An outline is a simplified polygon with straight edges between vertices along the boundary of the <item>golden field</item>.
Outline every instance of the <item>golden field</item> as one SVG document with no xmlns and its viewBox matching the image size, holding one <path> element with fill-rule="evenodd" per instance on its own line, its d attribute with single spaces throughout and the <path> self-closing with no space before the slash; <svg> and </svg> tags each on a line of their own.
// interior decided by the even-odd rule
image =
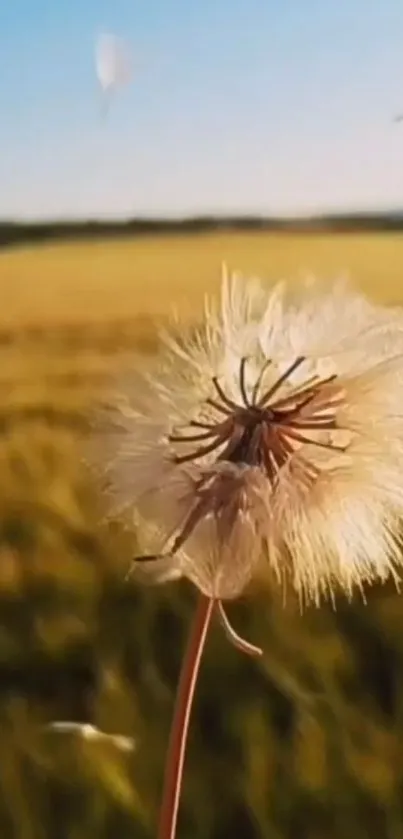
<svg viewBox="0 0 403 839">
<path fill-rule="evenodd" d="M 389 303 L 403 302 L 403 234 L 308 235 L 239 233 L 53 245 L 0 251 L 0 719 L 3 728 L 0 755 L 0 837 L 10 839 L 153 839 L 173 693 L 194 594 L 181 584 L 142 590 L 123 580 L 135 549 L 135 538 L 118 522 L 103 522 L 104 504 L 96 482 L 81 463 L 89 431 L 88 416 L 105 392 L 112 373 L 146 361 L 157 348 L 157 328 L 175 305 L 186 322 L 197 318 L 206 292 L 218 292 L 222 261 L 230 268 L 274 280 L 314 273 L 329 279 L 344 273 L 371 296 Z M 368 593 L 368 605 L 339 603 L 336 613 L 326 606 L 302 616 L 292 601 L 284 605 L 275 593 L 264 591 L 230 609 L 236 627 L 266 650 L 261 663 L 244 659 L 214 628 L 203 665 L 189 747 L 179 839 L 340 839 L 403 839 L 403 600 L 387 586 Z M 105 730 L 135 736 L 138 747 L 133 755 L 122 754 L 106 744 L 84 743 L 68 735 L 50 735 L 43 725 L 53 719 L 91 720 Z"/>
<path fill-rule="evenodd" d="M 175 235 L 128 240 L 55 245 L 0 251 L 0 324 L 20 327 L 22 323 L 53 327 L 55 323 L 81 324 L 86 322 L 103 323 L 140 316 L 163 316 L 174 303 L 185 316 L 197 314 L 205 293 L 217 289 L 223 261 L 233 270 L 260 275 L 270 281 L 285 277 L 296 278 L 302 274 L 314 272 L 329 278 L 346 273 L 372 296 L 394 302 L 402 298 L 403 234 L 306 234 L 229 233 L 186 236 Z"/>
</svg>

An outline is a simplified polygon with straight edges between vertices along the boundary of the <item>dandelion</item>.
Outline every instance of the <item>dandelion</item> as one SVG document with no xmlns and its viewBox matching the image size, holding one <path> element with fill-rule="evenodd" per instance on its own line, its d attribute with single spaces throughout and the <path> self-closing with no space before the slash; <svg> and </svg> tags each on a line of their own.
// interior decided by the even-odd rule
<svg viewBox="0 0 403 839">
<path fill-rule="evenodd" d="M 220 305 L 206 304 L 203 326 L 187 337 L 165 336 L 165 351 L 155 372 L 137 380 L 118 397 L 113 424 L 105 437 L 109 491 L 116 506 L 133 512 L 153 548 L 134 565 L 136 572 L 156 580 L 185 575 L 202 593 L 179 689 L 161 819 L 160 839 L 174 837 L 190 705 L 204 641 L 212 614 L 217 614 L 229 638 L 243 651 L 258 654 L 260 650 L 239 637 L 229 622 L 223 603 L 240 596 L 262 564 L 266 561 L 282 584 L 291 583 L 303 604 L 331 596 L 339 587 L 350 597 L 356 587 L 392 576 L 397 582 L 401 556 L 399 527 L 403 514 L 403 312 L 375 305 L 340 281 L 330 289 L 311 282 L 294 291 L 281 283 L 268 292 L 258 283 L 224 274 Z"/>
<path fill-rule="evenodd" d="M 355 585 L 396 574 L 401 557 L 397 528 L 403 509 L 402 467 L 403 463 L 403 319 L 401 311 L 373 305 L 342 282 L 329 289 L 308 285 L 293 294 L 282 284 L 267 294 L 256 281 L 249 284 L 224 276 L 220 310 L 207 306 L 204 325 L 187 340 L 165 336 L 166 352 L 155 375 L 137 379 L 117 403 L 114 424 L 104 442 L 112 447 L 108 470 L 109 490 L 115 505 L 132 509 L 149 530 L 155 561 L 148 573 L 188 577 L 205 595 L 222 601 L 240 596 L 260 562 L 267 560 L 281 580 L 289 579 L 304 602 L 328 595 L 339 585 L 350 595 Z"/>
</svg>

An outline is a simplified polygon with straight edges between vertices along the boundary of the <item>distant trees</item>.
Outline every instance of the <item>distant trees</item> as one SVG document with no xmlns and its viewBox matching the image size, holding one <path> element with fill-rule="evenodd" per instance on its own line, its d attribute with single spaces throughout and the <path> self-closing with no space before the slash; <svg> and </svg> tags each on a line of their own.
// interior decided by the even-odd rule
<svg viewBox="0 0 403 839">
<path fill-rule="evenodd" d="M 257 230 L 314 233 L 325 232 L 394 232 L 403 231 L 403 212 L 379 214 L 363 214 L 328 215 L 305 218 L 284 218 L 251 216 L 237 217 L 202 216 L 179 219 L 159 219 L 135 218 L 122 221 L 98 221 L 94 220 L 65 222 L 61 221 L 33 222 L 16 222 L 0 221 L 0 248 L 58 240 L 96 239 L 111 237 L 126 237 L 165 234 L 207 233 L 222 230 L 247 231 Z"/>
</svg>

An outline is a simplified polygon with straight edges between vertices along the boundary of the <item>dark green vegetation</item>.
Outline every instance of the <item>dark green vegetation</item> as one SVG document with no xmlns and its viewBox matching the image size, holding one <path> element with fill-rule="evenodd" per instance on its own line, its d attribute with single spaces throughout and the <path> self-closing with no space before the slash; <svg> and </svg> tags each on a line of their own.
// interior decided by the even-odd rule
<svg viewBox="0 0 403 839">
<path fill-rule="evenodd" d="M 173 219 L 163 218 L 136 218 L 119 221 L 100 221 L 96 220 L 80 221 L 18 222 L 0 221 L 0 247 L 68 240 L 72 241 L 109 238 L 174 234 L 180 235 L 213 232 L 284 231 L 289 233 L 370 232 L 403 231 L 403 212 L 383 213 L 353 213 L 331 214 L 320 216 L 287 218 L 258 216 L 232 217 L 204 216 Z"/>
<path fill-rule="evenodd" d="M 108 374 L 138 348 L 134 332 L 64 331 L 53 335 L 38 331 L 18 337 L 1 348 L 0 499 L 0 839 L 152 839 L 155 835 L 156 816 L 174 691 L 195 595 L 187 585 L 175 584 L 159 589 L 139 589 L 123 579 L 136 548 L 134 539 L 119 522 L 102 523 L 104 508 L 97 483 L 82 464 L 90 411 L 102 396 Z M 218 627 L 212 631 L 201 672 L 189 746 L 179 835 L 180 839 L 399 839 L 403 837 L 403 599 L 390 587 L 368 590 L 368 605 L 338 599 L 336 612 L 328 606 L 301 615 L 291 595 L 284 607 L 281 593 L 262 581 L 247 599 L 228 608 L 235 627 L 266 650 L 262 662 L 251 661 L 229 646 Z M 136 736 L 139 745 L 134 755 L 119 753 L 110 744 L 84 743 L 69 735 L 49 734 L 42 725 L 52 719 L 90 720 L 105 730 Z M 154 344 L 151 340 L 129 363 L 146 363 Z"/>
</svg>

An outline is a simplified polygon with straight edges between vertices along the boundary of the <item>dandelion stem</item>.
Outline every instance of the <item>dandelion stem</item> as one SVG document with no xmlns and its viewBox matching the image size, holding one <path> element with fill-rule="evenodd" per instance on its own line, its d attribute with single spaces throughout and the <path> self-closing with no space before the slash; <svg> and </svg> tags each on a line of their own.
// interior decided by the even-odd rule
<svg viewBox="0 0 403 839">
<path fill-rule="evenodd" d="M 177 692 L 166 761 L 164 783 L 158 834 L 158 839 L 175 839 L 188 731 L 193 700 L 202 656 L 208 631 L 215 605 L 215 600 L 200 594 L 198 604 L 191 628 L 186 651 L 183 660 Z"/>
</svg>

